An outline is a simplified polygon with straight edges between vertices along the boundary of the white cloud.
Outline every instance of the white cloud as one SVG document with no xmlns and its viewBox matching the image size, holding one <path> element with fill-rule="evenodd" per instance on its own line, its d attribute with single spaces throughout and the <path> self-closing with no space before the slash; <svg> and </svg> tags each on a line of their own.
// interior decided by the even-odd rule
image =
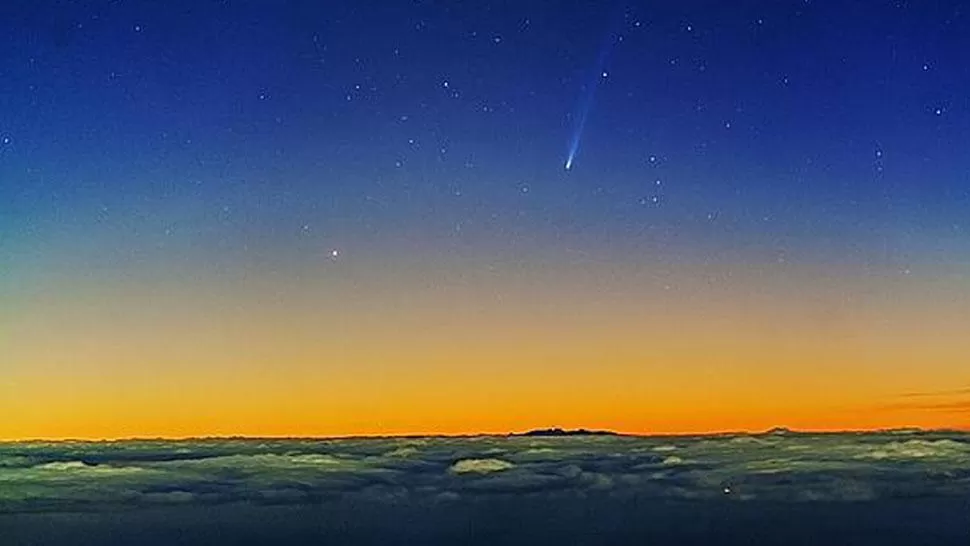
<svg viewBox="0 0 970 546">
<path fill-rule="evenodd" d="M 970 443 L 956 441 L 946 439 L 937 441 L 911 440 L 903 442 L 894 441 L 876 446 L 869 451 L 861 453 L 859 457 L 878 459 L 914 459 L 958 457 L 970 461 Z"/>
<path fill-rule="evenodd" d="M 502 459 L 467 459 L 458 461 L 451 467 L 450 471 L 457 474 L 470 473 L 481 473 L 483 474 L 503 471 L 513 468 L 515 464 L 503 460 Z"/>
<path fill-rule="evenodd" d="M 906 434 L 796 434 L 767 437 L 647 438 L 600 438 L 568 437 L 543 439 L 507 437 L 310 440 L 225 440 L 40 443 L 0 443 L 0 512 L 101 506 L 252 502 L 300 504 L 328 499 L 358 498 L 392 503 L 404 498 L 462 502 L 477 495 L 601 495 L 670 498 L 793 501 L 873 499 L 887 497 L 964 495 L 970 488 L 970 434 L 932 432 Z"/>
</svg>

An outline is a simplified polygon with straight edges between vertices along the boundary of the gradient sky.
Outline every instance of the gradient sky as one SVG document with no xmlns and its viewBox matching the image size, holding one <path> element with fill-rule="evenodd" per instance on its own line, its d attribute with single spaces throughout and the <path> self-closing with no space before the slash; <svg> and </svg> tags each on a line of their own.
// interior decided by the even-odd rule
<svg viewBox="0 0 970 546">
<path fill-rule="evenodd" d="M 970 18 L 961 2 L 825 1 L 668 2 L 196 1 L 57 2 L 7 1 L 0 6 L 0 416 L 0 438 L 505 432 L 539 426 L 598 427 L 645 433 L 770 428 L 970 427 L 970 98 Z M 575 142 L 577 151 L 569 171 L 563 167 Z"/>
</svg>

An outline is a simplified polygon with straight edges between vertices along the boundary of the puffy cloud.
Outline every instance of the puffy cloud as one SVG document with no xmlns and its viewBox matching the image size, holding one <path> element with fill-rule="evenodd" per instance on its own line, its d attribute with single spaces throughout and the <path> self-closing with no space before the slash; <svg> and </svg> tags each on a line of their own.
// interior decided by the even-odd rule
<svg viewBox="0 0 970 546">
<path fill-rule="evenodd" d="M 516 466 L 512 463 L 498 459 L 464 459 L 456 462 L 450 469 L 453 473 L 461 474 L 464 473 L 489 473 L 507 470 Z"/>
<path fill-rule="evenodd" d="M 970 434 L 937 432 L 896 432 L 875 434 L 788 434 L 666 438 L 634 437 L 581 437 L 533 438 L 494 436 L 458 438 L 401 438 L 321 440 L 230 440 L 0 443 L 0 512 L 60 510 L 64 508 L 107 509 L 121 505 L 181 505 L 244 502 L 274 504 L 305 504 L 331 499 L 351 499 L 386 502 L 418 498 L 436 502 L 463 502 L 476 496 L 513 495 L 644 497 L 683 499 L 773 500 L 783 502 L 807 502 L 819 500 L 861 500 L 894 497 L 936 497 L 960 495 L 970 489 Z"/>
<path fill-rule="evenodd" d="M 904 459 L 943 458 L 959 457 L 970 461 L 970 443 L 943 439 L 934 441 L 918 440 L 910 440 L 903 442 L 890 442 L 860 454 L 861 457 L 867 457 L 877 459 Z"/>
<path fill-rule="evenodd" d="M 118 467 L 107 465 L 91 465 L 87 463 L 79 461 L 68 461 L 66 462 L 53 462 L 39 465 L 33 468 L 41 472 L 61 473 L 94 477 L 124 475 L 144 472 L 143 468 L 130 466 L 126 467 Z"/>
</svg>

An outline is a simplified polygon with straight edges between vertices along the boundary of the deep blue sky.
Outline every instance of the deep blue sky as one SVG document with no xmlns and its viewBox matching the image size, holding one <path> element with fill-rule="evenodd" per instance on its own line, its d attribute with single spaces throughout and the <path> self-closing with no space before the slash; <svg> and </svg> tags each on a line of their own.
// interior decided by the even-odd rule
<svg viewBox="0 0 970 546">
<path fill-rule="evenodd" d="M 966 247 L 970 158 L 963 152 L 970 132 L 970 71 L 962 54 L 970 49 L 970 27 L 960 2 L 713 2 L 607 3 L 597 2 L 27 2 L 3 3 L 0 64 L 0 181 L 5 239 L 15 247 L 100 242 L 120 259 L 128 252 L 204 248 L 213 261 L 239 247 L 298 248 L 306 237 L 330 239 L 335 246 L 402 233 L 416 241 L 450 241 L 457 245 L 501 245 L 523 238 L 562 245 L 631 248 L 648 246 L 732 249 L 766 257 L 855 262 L 893 269 L 909 269 L 927 239 Z M 572 172 L 562 168 L 583 96 L 601 78 Z M 612 29 L 619 29 L 603 75 L 595 73 L 598 55 Z"/>
</svg>

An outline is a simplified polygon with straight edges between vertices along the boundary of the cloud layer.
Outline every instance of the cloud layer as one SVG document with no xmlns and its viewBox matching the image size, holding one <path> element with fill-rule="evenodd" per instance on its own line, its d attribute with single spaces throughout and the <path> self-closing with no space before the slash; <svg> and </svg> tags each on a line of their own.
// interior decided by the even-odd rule
<svg viewBox="0 0 970 546">
<path fill-rule="evenodd" d="M 314 440 L 221 440 L 85 442 L 29 442 L 0 444 L 0 512 L 110 509 L 119 506 L 207 504 L 238 502 L 301 504 L 337 498 L 355 498 L 384 501 L 419 498 L 436 502 L 454 502 L 474 497 L 504 495 L 579 497 L 595 495 L 650 497 L 676 499 L 771 500 L 786 502 L 826 500 L 859 501 L 903 497 L 941 497 L 965 494 L 970 488 L 970 434 L 900 432 L 872 434 L 789 434 L 694 437 L 499 437 Z"/>
</svg>

